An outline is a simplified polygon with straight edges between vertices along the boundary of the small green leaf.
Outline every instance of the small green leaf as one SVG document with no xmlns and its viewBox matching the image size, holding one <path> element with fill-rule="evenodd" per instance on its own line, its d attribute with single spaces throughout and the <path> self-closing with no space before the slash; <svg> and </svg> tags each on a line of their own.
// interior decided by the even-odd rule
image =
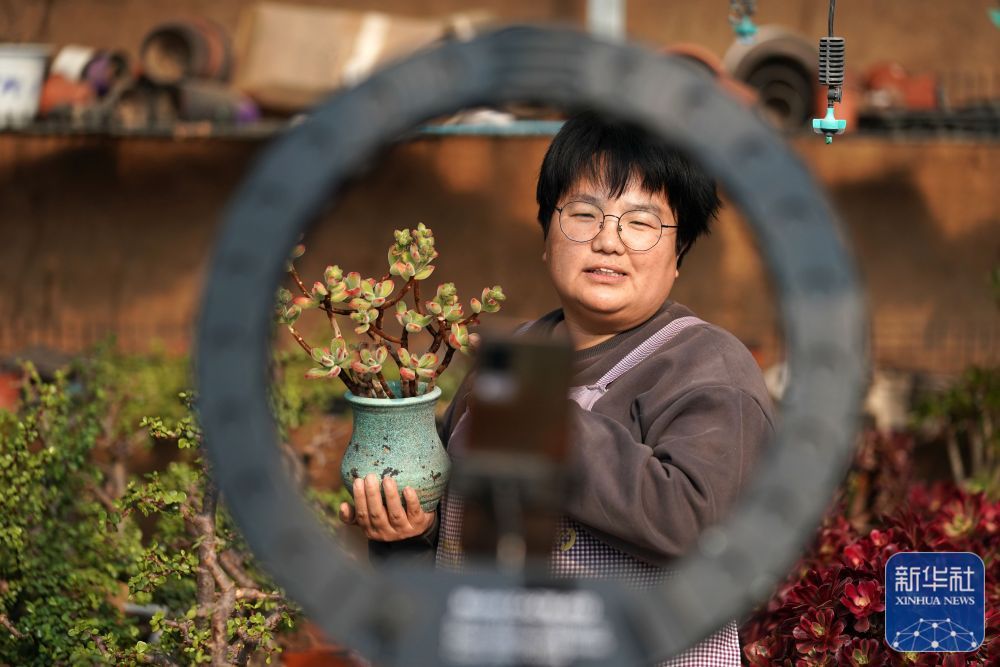
<svg viewBox="0 0 1000 667">
<path fill-rule="evenodd" d="M 328 285 L 341 281 L 343 277 L 343 272 L 337 264 L 332 266 L 328 266 L 324 271 L 324 279 Z"/>
</svg>

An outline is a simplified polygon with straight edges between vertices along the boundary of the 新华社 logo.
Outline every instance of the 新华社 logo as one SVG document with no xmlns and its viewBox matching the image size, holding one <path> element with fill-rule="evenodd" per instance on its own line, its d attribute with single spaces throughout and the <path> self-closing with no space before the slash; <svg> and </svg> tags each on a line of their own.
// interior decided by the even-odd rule
<svg viewBox="0 0 1000 667">
<path fill-rule="evenodd" d="M 965 552 L 899 552 L 890 557 L 886 564 L 885 579 L 885 639 L 889 646 L 900 652 L 965 652 L 977 650 L 985 637 L 985 568 L 982 559 L 976 554 Z"/>
</svg>

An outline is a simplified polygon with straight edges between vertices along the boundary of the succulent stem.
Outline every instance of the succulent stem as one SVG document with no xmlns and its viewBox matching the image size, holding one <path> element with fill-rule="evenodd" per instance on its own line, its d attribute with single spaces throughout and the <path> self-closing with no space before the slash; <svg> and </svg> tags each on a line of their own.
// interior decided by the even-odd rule
<svg viewBox="0 0 1000 667">
<path fill-rule="evenodd" d="M 386 395 L 386 397 L 392 399 L 397 398 L 380 370 L 377 374 L 377 378 L 382 387 L 383 391 Z"/>
<path fill-rule="evenodd" d="M 289 273 L 293 278 L 297 284 L 303 295 L 308 297 L 311 296 L 309 291 L 301 279 L 293 264 L 289 269 Z"/>
<path fill-rule="evenodd" d="M 334 316 L 334 309 L 330 301 L 329 294 L 324 299 L 323 307 L 327 315 L 332 328 L 336 337 L 338 338 L 342 338 L 342 333 Z"/>
<path fill-rule="evenodd" d="M 288 329 L 298 344 L 302 347 L 305 352 L 311 356 L 312 348 L 308 344 L 302 337 L 294 328 L 292 325 L 288 325 Z"/>
<path fill-rule="evenodd" d="M 386 309 L 393 306 L 401 300 L 406 294 L 410 289 L 412 285 L 416 282 L 413 278 L 410 278 L 400 291 L 400 293 L 394 298 L 384 303 L 381 308 Z"/>
<path fill-rule="evenodd" d="M 420 281 L 414 281 L 413 290 L 415 310 L 416 310 L 418 314 L 423 315 L 424 313 L 422 307 L 421 299 L 420 294 Z"/>
<path fill-rule="evenodd" d="M 453 358 L 455 352 L 455 348 L 449 346 L 449 347 L 442 362 L 436 370 L 434 375 L 428 383 L 427 390 L 429 392 L 434 388 L 437 377 L 444 373 Z"/>
<path fill-rule="evenodd" d="M 401 340 L 390 335 L 383 331 L 375 325 L 370 325 L 369 333 L 374 334 L 373 338 L 376 336 L 385 340 L 393 343 L 397 345 L 401 345 L 402 344 Z"/>
<path fill-rule="evenodd" d="M 435 322 L 433 322 L 425 328 L 434 336 L 432 342 L 427 352 L 435 353 L 437 352 L 444 340 L 446 335 L 444 329 L 443 324 L 439 323 L 435 330 Z"/>
</svg>

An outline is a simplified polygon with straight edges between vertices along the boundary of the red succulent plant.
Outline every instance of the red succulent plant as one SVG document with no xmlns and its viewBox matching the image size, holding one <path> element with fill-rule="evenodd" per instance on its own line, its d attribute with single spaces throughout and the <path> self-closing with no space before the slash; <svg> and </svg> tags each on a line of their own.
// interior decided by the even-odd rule
<svg viewBox="0 0 1000 667">
<path fill-rule="evenodd" d="M 944 665 L 948 667 L 1000 666 L 1000 544 L 1000 503 L 983 493 L 973 493 L 951 484 L 910 484 L 905 492 L 893 491 L 894 505 L 882 494 L 877 512 L 870 503 L 859 511 L 869 519 L 857 522 L 851 511 L 851 499 L 842 493 L 818 531 L 814 542 L 787 578 L 741 627 L 745 664 L 750 667 L 835 665 L 839 667 Z M 884 643 L 884 577 L 887 558 L 900 551 L 936 551 L 964 551 L 978 554 L 986 564 L 986 630 L 984 642 L 977 651 L 966 653 L 900 653 Z M 896 473 L 899 465 L 898 451 L 909 451 L 905 439 L 868 439 L 869 445 L 890 449 L 874 456 L 889 460 L 888 469 Z M 873 479 L 883 477 L 881 469 L 868 459 L 863 472 Z"/>
<path fill-rule="evenodd" d="M 880 641 L 873 639 L 853 638 L 844 644 L 837 652 L 837 667 L 883 667 L 888 664 L 888 659 Z"/>
<path fill-rule="evenodd" d="M 831 609 L 825 609 L 813 610 L 804 615 L 798 626 L 792 631 L 796 641 L 796 649 L 801 653 L 807 656 L 818 653 L 826 653 L 835 651 L 848 639 L 843 633 L 846 624 L 837 618 L 835 612 Z"/>
<path fill-rule="evenodd" d="M 783 648 L 779 642 L 773 636 L 763 638 L 744 647 L 743 651 L 746 662 L 750 667 L 771 667 L 778 663 L 778 659 L 784 652 Z"/>
<path fill-rule="evenodd" d="M 869 616 L 875 612 L 881 612 L 885 610 L 884 595 L 882 587 L 877 581 L 871 580 L 862 581 L 855 585 L 853 581 L 847 580 L 841 601 L 855 617 L 854 628 L 860 632 L 864 632 L 870 627 Z"/>
</svg>

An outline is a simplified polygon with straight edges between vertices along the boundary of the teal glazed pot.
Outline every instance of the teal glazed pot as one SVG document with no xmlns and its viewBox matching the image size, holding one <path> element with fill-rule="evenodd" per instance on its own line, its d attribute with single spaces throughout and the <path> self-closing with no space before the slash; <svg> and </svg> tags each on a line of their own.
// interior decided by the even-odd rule
<svg viewBox="0 0 1000 667">
<path fill-rule="evenodd" d="M 441 394 L 440 388 L 436 387 L 429 393 L 409 398 L 388 399 L 360 397 L 348 392 L 344 395 L 353 411 L 353 432 L 341 464 L 341 476 L 346 488 L 352 488 L 354 479 L 373 473 L 380 479 L 386 476 L 394 477 L 400 492 L 408 485 L 416 491 L 422 507 L 427 512 L 435 510 L 448 482 L 450 467 L 449 457 L 438 435 L 435 420 L 435 406 Z M 399 383 L 390 381 L 393 393 L 400 394 Z"/>
</svg>

